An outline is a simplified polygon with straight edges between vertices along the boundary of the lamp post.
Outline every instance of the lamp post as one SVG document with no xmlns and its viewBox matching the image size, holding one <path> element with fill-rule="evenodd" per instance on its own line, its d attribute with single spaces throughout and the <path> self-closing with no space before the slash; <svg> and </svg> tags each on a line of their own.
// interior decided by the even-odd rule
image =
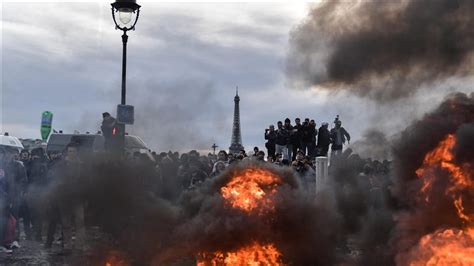
<svg viewBox="0 0 474 266">
<path fill-rule="evenodd" d="M 122 71 L 122 85 L 121 104 L 124 105 L 126 104 L 126 64 L 127 44 L 128 38 L 127 31 L 134 30 L 139 17 L 140 7 L 136 2 L 136 0 L 115 0 L 117 1 L 111 4 L 112 8 L 112 16 L 117 29 L 123 30 L 122 40 L 123 46 Z M 119 21 L 116 18 L 116 14 L 118 14 Z"/>
<path fill-rule="evenodd" d="M 122 38 L 123 47 L 122 62 L 122 71 L 121 94 L 121 103 L 117 109 L 117 122 L 119 122 L 117 126 L 119 139 L 117 145 L 118 145 L 117 149 L 123 152 L 124 151 L 125 137 L 125 124 L 133 124 L 133 106 L 126 106 L 126 68 L 127 46 L 128 36 L 126 31 L 134 30 L 139 17 L 140 7 L 136 2 L 136 0 L 117 0 L 113 3 L 111 3 L 112 9 L 112 17 L 115 24 L 116 28 L 123 31 Z"/>
</svg>

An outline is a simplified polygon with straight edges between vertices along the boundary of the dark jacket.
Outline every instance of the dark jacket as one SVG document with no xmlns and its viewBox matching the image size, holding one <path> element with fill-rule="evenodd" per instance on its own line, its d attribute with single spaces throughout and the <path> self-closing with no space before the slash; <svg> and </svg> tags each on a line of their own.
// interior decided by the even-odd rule
<svg viewBox="0 0 474 266">
<path fill-rule="evenodd" d="M 4 163 L 3 166 L 5 167 L 0 167 L 4 175 L 4 182 L 3 184 L 7 199 L 9 203 L 18 204 L 21 199 L 23 195 L 26 191 L 27 183 L 28 182 L 25 168 L 20 161 L 12 160 L 14 161 Z"/>
<path fill-rule="evenodd" d="M 341 134 L 342 144 L 344 144 L 347 138 L 348 141 L 350 141 L 350 136 L 348 132 L 342 127 L 339 128 Z M 337 128 L 332 128 L 330 133 L 331 139 L 331 143 L 335 143 L 337 138 Z"/>
<path fill-rule="evenodd" d="M 29 170 L 28 183 L 31 185 L 35 185 L 39 186 L 46 185 L 47 183 L 47 174 L 48 170 L 47 163 L 46 161 L 36 160 L 34 160 L 30 162 L 29 167 L 30 165 Z"/>
<path fill-rule="evenodd" d="M 267 141 L 265 145 L 267 148 L 268 149 L 273 147 L 274 148 L 276 143 L 277 133 L 274 129 L 274 131 L 269 131 L 269 130 L 265 132 L 264 137 Z"/>
<path fill-rule="evenodd" d="M 288 144 L 289 136 L 289 132 L 284 128 L 276 130 L 276 136 L 275 143 L 278 145 L 286 145 Z"/>
<path fill-rule="evenodd" d="M 112 134 L 113 127 L 114 127 L 116 123 L 116 119 L 111 116 L 104 118 L 102 122 L 101 129 L 102 133 L 105 138 L 109 138 L 111 137 L 113 133 Z"/>
<path fill-rule="evenodd" d="M 301 123 L 300 125 L 296 125 L 291 127 L 290 132 L 290 144 L 299 146 L 301 143 L 302 127 Z"/>
<path fill-rule="evenodd" d="M 320 148 L 328 148 L 331 142 L 331 138 L 330 133 L 328 129 L 321 126 L 319 129 L 318 133 L 317 142 L 317 146 Z"/>
<path fill-rule="evenodd" d="M 48 174 L 48 178 L 50 181 L 52 186 L 52 190 L 50 194 L 52 200 L 59 203 L 71 206 L 74 204 L 80 203 L 84 200 L 83 196 L 85 184 L 85 177 L 83 169 L 83 165 L 80 161 L 74 162 L 69 162 L 63 158 L 53 166 Z"/>
<path fill-rule="evenodd" d="M 313 143 L 316 141 L 315 137 L 316 139 L 317 132 L 315 127 L 311 125 L 307 124 L 309 125 L 304 125 L 302 129 L 301 140 L 304 143 Z"/>
</svg>

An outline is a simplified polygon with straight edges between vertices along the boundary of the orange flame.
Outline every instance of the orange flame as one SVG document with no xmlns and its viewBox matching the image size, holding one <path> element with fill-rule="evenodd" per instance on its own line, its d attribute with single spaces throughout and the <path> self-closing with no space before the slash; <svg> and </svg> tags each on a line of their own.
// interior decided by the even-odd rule
<svg viewBox="0 0 474 266">
<path fill-rule="evenodd" d="M 436 179 L 441 177 L 436 176 L 435 169 L 442 169 L 449 173 L 450 185 L 445 191 L 445 195 L 451 197 L 458 216 L 460 220 L 464 221 L 465 228 L 461 229 L 448 229 L 442 230 L 423 236 L 420 240 L 418 246 L 411 251 L 413 259 L 409 264 L 410 266 L 433 265 L 449 266 L 454 265 L 474 265 L 474 224 L 472 218 L 474 214 L 467 214 L 463 204 L 462 191 L 472 191 L 474 187 L 473 181 L 470 179 L 472 172 L 470 163 L 462 166 L 456 165 L 453 161 L 454 156 L 452 150 L 456 142 L 455 136 L 450 134 L 433 150 L 426 155 L 422 166 L 416 172 L 417 176 L 423 179 L 423 185 L 421 189 L 421 194 L 426 202 L 430 201 L 428 193 Z"/>
<path fill-rule="evenodd" d="M 408 264 L 411 266 L 424 266 L 428 265 L 439 266 L 470 266 L 474 265 L 474 230 L 472 229 L 463 230 L 451 229 L 447 229 L 445 230 L 426 235 L 421 238 L 418 248 L 413 251 L 413 255 L 414 259 Z"/>
<path fill-rule="evenodd" d="M 234 208 L 250 213 L 256 210 L 258 214 L 267 213 L 274 210 L 274 205 L 272 201 L 271 195 L 275 193 L 278 186 L 282 184 L 281 178 L 277 175 L 267 170 L 256 168 L 249 168 L 235 174 L 228 183 L 220 189 L 221 194 L 227 203 Z M 262 245 L 256 242 L 251 243 L 251 244 L 233 252 L 224 252 L 218 251 L 211 253 L 200 254 L 197 263 L 198 266 L 234 265 L 283 265 L 281 261 L 281 254 L 273 244 Z"/>
<path fill-rule="evenodd" d="M 416 172 L 417 176 L 423 179 L 423 185 L 421 189 L 421 194 L 425 196 L 425 201 L 429 203 L 429 195 L 428 193 L 434 181 L 438 178 L 434 172 L 436 169 L 440 168 L 445 170 L 449 173 L 451 185 L 446 189 L 445 194 L 453 198 L 453 204 L 457 211 L 460 218 L 468 222 L 470 221 L 469 217 L 465 214 L 461 196 L 457 195 L 460 191 L 473 188 L 473 182 L 469 177 L 471 173 L 471 167 L 468 163 L 463 167 L 456 165 L 453 161 L 454 156 L 452 150 L 456 142 L 455 135 L 449 134 L 435 149 L 431 151 L 425 156 L 423 164 Z"/>
<path fill-rule="evenodd" d="M 269 196 L 276 192 L 276 187 L 282 183 L 281 179 L 278 175 L 266 170 L 254 168 L 250 168 L 244 170 L 233 177 L 225 186 L 221 188 L 221 193 L 224 198 L 233 208 L 237 208 L 249 212 L 255 209 L 263 211 L 273 210 L 274 207 Z"/>
<path fill-rule="evenodd" d="M 200 259 L 198 259 L 197 266 L 202 266 L 233 265 L 253 265 L 257 266 L 262 265 L 284 265 L 281 261 L 281 255 L 279 251 L 271 244 L 265 245 L 261 245 L 257 243 L 253 243 L 252 245 L 244 247 L 234 252 L 223 253 L 221 252 L 216 252 L 210 255 L 208 254 L 202 254 Z"/>
</svg>

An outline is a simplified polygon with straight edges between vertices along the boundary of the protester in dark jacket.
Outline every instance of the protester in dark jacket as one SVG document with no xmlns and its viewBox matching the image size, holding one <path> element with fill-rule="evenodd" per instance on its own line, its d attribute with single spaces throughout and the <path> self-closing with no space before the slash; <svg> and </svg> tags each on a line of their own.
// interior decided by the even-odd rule
<svg viewBox="0 0 474 266">
<path fill-rule="evenodd" d="M 316 127 L 315 129 L 316 123 L 315 125 L 314 120 L 310 120 L 314 123 L 310 123 L 309 119 L 305 119 L 305 122 L 303 123 L 301 137 L 301 151 L 306 155 L 308 155 L 313 156 L 314 152 L 315 144 L 315 138 L 317 134 Z"/>
<path fill-rule="evenodd" d="M 327 156 L 329 148 L 329 146 L 331 142 L 330 133 L 328 129 L 328 123 L 324 122 L 320 128 L 319 129 L 317 139 L 317 149 L 316 156 Z"/>
<path fill-rule="evenodd" d="M 302 125 L 300 119 L 301 118 L 296 118 L 295 121 L 295 125 L 293 126 L 290 125 L 291 129 L 289 132 L 290 132 L 290 137 L 291 151 L 288 152 L 292 155 L 288 156 L 293 160 L 295 160 L 297 151 L 302 148 L 301 147 L 301 146 Z"/>
<path fill-rule="evenodd" d="M 286 148 L 286 155 L 284 155 L 284 157 L 291 161 L 292 160 L 293 146 L 293 140 L 294 142 L 293 136 L 295 132 L 294 133 L 293 127 L 291 124 L 291 120 L 288 118 L 286 118 L 284 122 L 284 129 L 288 132 L 288 136 Z"/>
<path fill-rule="evenodd" d="M 268 158 L 270 158 L 273 160 L 275 160 L 275 156 L 277 132 L 275 130 L 274 125 L 270 125 L 268 129 L 265 129 L 265 134 L 264 136 L 267 141 L 265 144 L 265 145 L 267 149 Z"/>
<path fill-rule="evenodd" d="M 116 119 L 109 114 L 108 112 L 104 112 L 102 115 L 103 119 L 101 127 L 101 130 L 105 140 L 104 144 L 105 150 L 109 151 L 113 149 L 114 143 L 111 143 L 112 139 L 113 131 L 113 129 L 116 124 Z"/>
<path fill-rule="evenodd" d="M 276 154 L 282 154 L 284 158 L 288 159 L 288 154 L 287 147 L 289 136 L 289 132 L 283 127 L 283 123 L 280 121 L 278 121 L 277 126 L 278 127 L 275 142 L 276 150 Z"/>
</svg>

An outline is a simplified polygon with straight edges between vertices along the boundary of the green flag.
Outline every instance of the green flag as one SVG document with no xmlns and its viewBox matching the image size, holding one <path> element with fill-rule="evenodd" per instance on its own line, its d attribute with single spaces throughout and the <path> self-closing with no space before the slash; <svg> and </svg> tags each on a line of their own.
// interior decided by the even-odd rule
<svg viewBox="0 0 474 266">
<path fill-rule="evenodd" d="M 42 140 L 45 141 L 46 141 L 48 137 L 51 132 L 52 126 L 53 113 L 49 112 L 50 111 L 46 111 L 42 113 L 41 126 L 41 130 L 40 128 Z"/>
</svg>

